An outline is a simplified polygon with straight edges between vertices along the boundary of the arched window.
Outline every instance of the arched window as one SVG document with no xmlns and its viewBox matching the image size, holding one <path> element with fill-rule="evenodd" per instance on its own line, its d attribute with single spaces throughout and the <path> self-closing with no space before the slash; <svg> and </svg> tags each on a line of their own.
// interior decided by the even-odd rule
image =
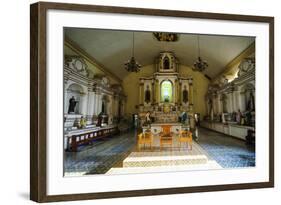
<svg viewBox="0 0 281 205">
<path fill-rule="evenodd" d="M 168 80 L 166 80 L 162 82 L 161 85 L 161 101 L 164 102 L 171 102 L 172 100 L 172 82 Z"/>
</svg>

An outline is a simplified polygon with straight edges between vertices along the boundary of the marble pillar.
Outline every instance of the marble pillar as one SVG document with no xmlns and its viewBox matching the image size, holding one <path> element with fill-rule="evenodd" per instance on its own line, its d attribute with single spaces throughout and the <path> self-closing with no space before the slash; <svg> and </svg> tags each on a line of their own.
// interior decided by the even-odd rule
<svg viewBox="0 0 281 205">
<path fill-rule="evenodd" d="M 174 101 L 177 105 L 178 101 L 178 80 L 175 80 L 175 84 L 174 88 L 175 86 L 174 91 Z"/>
<path fill-rule="evenodd" d="M 96 109 L 97 115 L 101 112 L 102 102 L 102 97 L 100 93 L 98 93 L 96 94 L 97 98 L 97 111 Z"/>
<path fill-rule="evenodd" d="M 95 98 L 94 94 L 95 96 L 95 93 L 91 91 L 89 91 L 88 95 L 87 110 L 87 119 L 89 122 L 90 123 L 92 119 L 93 114 L 94 116 L 94 110 Z"/>
<path fill-rule="evenodd" d="M 155 94 L 156 102 L 158 105 L 159 101 L 160 94 L 159 91 L 159 80 L 156 80 L 155 85 Z"/>
<path fill-rule="evenodd" d="M 236 112 L 237 112 L 239 108 L 238 109 L 237 100 L 238 96 L 237 98 L 238 94 L 237 91 L 233 91 L 232 96 L 233 96 L 232 100 L 233 98 L 233 111 Z"/>
</svg>

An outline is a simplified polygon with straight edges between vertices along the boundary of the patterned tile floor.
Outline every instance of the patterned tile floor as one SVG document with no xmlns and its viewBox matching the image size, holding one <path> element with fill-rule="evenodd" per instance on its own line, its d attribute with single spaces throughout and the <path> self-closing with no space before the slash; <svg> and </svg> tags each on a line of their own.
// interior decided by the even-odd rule
<svg viewBox="0 0 281 205">
<path fill-rule="evenodd" d="M 128 156 L 135 147 L 136 143 L 136 137 L 135 131 L 131 131 L 122 135 L 112 137 L 108 137 L 104 139 L 100 139 L 93 142 L 92 145 L 83 146 L 79 147 L 78 152 L 64 152 L 64 165 L 65 175 L 70 176 L 75 173 L 81 173 L 78 175 L 85 174 L 104 174 L 112 167 L 120 166 L 120 162 Z"/>
<path fill-rule="evenodd" d="M 209 129 L 199 128 L 199 137 L 197 142 L 209 155 L 211 157 L 224 168 L 252 167 L 256 166 L 255 165 L 255 145 L 246 145 L 244 141 L 219 133 L 208 130 Z"/>
<path fill-rule="evenodd" d="M 122 161 L 131 153 L 136 150 L 136 135 L 135 131 L 130 131 L 129 133 L 104 139 L 97 140 L 91 145 L 80 147 L 78 153 L 68 152 L 64 153 L 65 160 L 64 164 L 65 172 L 65 176 L 73 176 L 87 174 L 104 174 L 113 167 L 118 167 L 122 166 Z M 199 128 L 199 136 L 197 143 L 206 151 L 209 156 L 218 163 L 221 167 L 225 168 L 246 167 L 255 166 L 255 146 L 247 146 L 243 141 L 218 133 L 203 128 Z"/>
</svg>

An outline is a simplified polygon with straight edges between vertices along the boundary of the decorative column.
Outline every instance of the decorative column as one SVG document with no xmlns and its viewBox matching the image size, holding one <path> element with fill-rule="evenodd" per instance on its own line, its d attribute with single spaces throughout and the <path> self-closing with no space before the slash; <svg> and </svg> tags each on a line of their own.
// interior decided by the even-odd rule
<svg viewBox="0 0 281 205">
<path fill-rule="evenodd" d="M 222 109 L 221 102 L 222 99 L 220 98 L 222 98 L 221 95 L 222 94 L 218 94 L 217 98 L 218 104 L 218 113 L 222 113 Z"/>
<path fill-rule="evenodd" d="M 94 115 L 96 115 L 96 117 L 99 113 L 98 112 L 98 96 L 97 92 L 95 92 L 94 97 L 94 106 L 93 104 L 94 108 Z"/>
<path fill-rule="evenodd" d="M 153 79 L 151 85 L 151 90 L 152 102 L 151 103 L 153 107 L 155 103 L 155 95 L 154 97 L 155 93 L 154 86 L 154 81 Z"/>
<path fill-rule="evenodd" d="M 239 105 L 241 112 L 244 112 L 246 109 L 246 102 L 245 93 L 243 90 L 241 93 L 240 91 L 239 99 L 239 103 L 240 107 Z"/>
<path fill-rule="evenodd" d="M 94 114 L 94 103 L 95 99 L 94 97 L 95 93 L 92 90 L 92 88 L 88 88 L 88 96 L 87 111 L 87 121 L 91 123 L 92 121 L 92 117 Z"/>
<path fill-rule="evenodd" d="M 155 96 L 156 104 L 159 104 L 159 94 L 160 96 L 159 91 L 159 81 L 160 80 L 156 79 L 155 86 Z"/>
<path fill-rule="evenodd" d="M 189 83 L 189 101 L 190 109 L 192 112 L 193 108 L 193 79 L 190 78 L 188 81 Z"/>
<path fill-rule="evenodd" d="M 102 101 L 100 92 L 98 92 L 96 96 L 97 96 L 97 108 L 96 113 L 97 111 L 97 116 L 101 111 Z"/>
<path fill-rule="evenodd" d="M 69 105 L 68 94 L 67 90 L 68 86 L 68 80 L 65 76 L 64 78 L 64 114 L 68 114 L 68 107 Z"/>
<path fill-rule="evenodd" d="M 178 102 L 178 81 L 179 80 L 175 79 L 175 83 L 174 94 L 174 103 L 177 104 Z"/>
<path fill-rule="evenodd" d="M 227 105 L 228 108 L 228 113 L 232 113 L 233 111 L 233 98 L 232 100 L 233 96 L 232 94 L 234 93 L 231 92 L 229 93 L 228 93 L 227 97 L 228 95 L 228 102 L 227 100 L 228 104 L 227 102 L 228 106 Z"/>
<path fill-rule="evenodd" d="M 81 113 L 83 116 L 87 115 L 87 108 L 88 94 L 87 93 L 83 93 L 81 96 L 81 101 L 80 99 L 81 105 Z"/>
<path fill-rule="evenodd" d="M 238 96 L 239 94 L 236 89 L 235 91 L 234 89 L 233 94 L 233 111 L 237 112 L 239 108 L 238 103 Z"/>
</svg>

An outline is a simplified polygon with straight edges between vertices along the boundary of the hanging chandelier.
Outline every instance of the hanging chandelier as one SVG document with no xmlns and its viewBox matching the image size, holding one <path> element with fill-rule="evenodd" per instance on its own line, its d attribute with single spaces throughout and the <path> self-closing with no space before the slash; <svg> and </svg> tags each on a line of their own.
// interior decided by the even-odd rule
<svg viewBox="0 0 281 205">
<path fill-rule="evenodd" d="M 208 67 L 208 65 L 207 61 L 203 60 L 202 59 L 200 56 L 200 48 L 199 39 L 199 35 L 197 36 L 198 44 L 198 59 L 194 62 L 192 70 L 202 72 Z"/>
<path fill-rule="evenodd" d="M 125 62 L 124 66 L 125 64 L 125 69 L 129 72 L 139 72 L 141 67 L 141 65 L 135 60 L 134 53 L 134 31 L 133 34 L 133 42 L 132 51 L 132 55 L 131 59 L 126 62 Z"/>
</svg>

